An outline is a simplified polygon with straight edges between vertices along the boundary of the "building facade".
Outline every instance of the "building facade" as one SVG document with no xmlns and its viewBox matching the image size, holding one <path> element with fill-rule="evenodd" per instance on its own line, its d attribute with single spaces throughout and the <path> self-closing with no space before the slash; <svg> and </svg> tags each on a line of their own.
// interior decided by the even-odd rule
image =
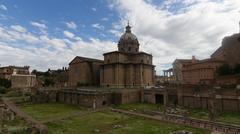
<svg viewBox="0 0 240 134">
<path fill-rule="evenodd" d="M 68 85 L 71 86 L 87 86 L 100 85 L 100 65 L 104 63 L 103 62 L 102 60 L 76 56 L 69 64 L 69 81 Z"/>
<path fill-rule="evenodd" d="M 239 53 L 240 47 L 240 33 L 236 33 L 238 34 L 234 34 L 231 36 L 225 37 L 222 42 L 222 46 L 214 52 L 211 56 L 211 58 L 216 59 L 224 60 L 229 64 L 233 66 L 236 64 L 240 64 L 240 51 Z"/>
<path fill-rule="evenodd" d="M 0 70 L 0 78 L 2 78 L 7 79 L 11 81 L 11 87 L 14 88 L 30 88 L 36 86 L 36 75 L 31 75 L 29 69 L 31 67 L 27 66 L 22 67 L 16 66 L 8 66 L 4 67 L 1 67 Z"/>
<path fill-rule="evenodd" d="M 101 66 L 101 70 L 100 77 L 101 86 L 107 87 L 120 88 L 131 88 L 149 86 L 154 86 L 155 72 L 155 67 L 152 63 L 152 55 L 149 54 L 144 52 L 139 52 L 139 47 L 140 45 L 137 38 L 131 31 L 131 27 L 128 25 L 125 32 L 121 37 L 118 44 L 118 51 L 115 51 L 103 54 L 104 56 L 104 62 Z"/>
<path fill-rule="evenodd" d="M 10 87 L 15 88 L 28 88 L 35 87 L 37 84 L 36 75 L 25 75 L 17 74 L 13 74 L 11 77 L 11 82 L 12 86 Z"/>
<path fill-rule="evenodd" d="M 1 67 L 0 70 L 0 78 L 4 78 L 10 80 L 11 80 L 11 76 L 14 74 L 27 75 L 29 75 L 30 74 L 29 69 L 31 67 L 27 66 L 22 67 L 16 66 L 7 66 L 5 67 Z"/>
<path fill-rule="evenodd" d="M 182 72 L 183 74 L 183 84 L 194 84 L 192 85 L 201 84 L 209 84 L 213 83 L 214 80 L 216 76 L 216 72 L 217 68 L 218 68 L 225 63 L 225 62 L 221 60 L 211 59 L 204 59 L 206 60 L 201 60 L 194 63 L 189 64 L 185 65 Z"/>
<path fill-rule="evenodd" d="M 192 58 L 193 59 L 177 59 L 173 62 L 172 67 L 173 65 L 173 83 L 179 84 L 183 84 L 184 83 L 183 78 L 183 68 L 187 65 L 192 63 L 196 63 L 198 61 L 195 57 L 194 55 Z"/>
</svg>

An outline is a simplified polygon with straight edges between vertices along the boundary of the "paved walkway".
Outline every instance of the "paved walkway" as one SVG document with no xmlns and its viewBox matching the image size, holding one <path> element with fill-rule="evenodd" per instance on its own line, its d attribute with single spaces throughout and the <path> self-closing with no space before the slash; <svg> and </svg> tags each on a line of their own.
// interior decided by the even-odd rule
<svg viewBox="0 0 240 134">
<path fill-rule="evenodd" d="M 114 112 L 122 113 L 130 115 L 138 116 L 155 120 L 166 121 L 181 124 L 193 127 L 206 129 L 214 131 L 211 133 L 214 134 L 240 134 L 240 126 L 231 125 L 222 123 L 217 123 L 209 121 L 197 119 L 191 118 L 184 118 L 183 116 L 168 114 L 164 114 L 160 112 L 148 111 L 142 113 L 131 111 L 124 110 L 120 109 L 110 109 Z"/>
<path fill-rule="evenodd" d="M 38 130 L 40 134 L 48 134 L 48 130 L 47 127 L 40 122 L 36 120 L 21 110 L 11 101 L 7 98 L 3 97 L 1 99 L 2 103 L 6 106 L 6 108 L 10 109 L 15 115 L 23 119 L 32 126 L 32 127 L 37 129 L 37 132 Z"/>
</svg>

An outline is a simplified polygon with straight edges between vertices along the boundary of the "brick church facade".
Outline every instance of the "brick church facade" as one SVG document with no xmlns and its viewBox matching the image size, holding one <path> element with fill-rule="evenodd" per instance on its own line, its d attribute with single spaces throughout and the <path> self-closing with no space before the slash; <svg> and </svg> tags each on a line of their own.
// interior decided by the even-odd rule
<svg viewBox="0 0 240 134">
<path fill-rule="evenodd" d="M 139 52 L 139 45 L 140 45 L 137 38 L 131 31 L 131 27 L 128 25 L 125 32 L 121 37 L 118 44 L 118 51 L 109 52 L 104 54 L 104 63 L 101 67 L 101 75 L 100 80 L 101 86 L 111 87 L 116 88 L 131 88 L 136 87 L 153 86 L 154 84 L 155 73 L 154 68 L 155 67 L 152 63 L 152 55 L 148 54 L 144 52 Z"/>
<path fill-rule="evenodd" d="M 104 87 L 117 88 L 135 88 L 149 86 L 154 86 L 155 72 L 155 67 L 152 63 L 152 55 L 144 52 L 139 52 L 139 47 L 140 45 L 137 38 L 131 31 L 131 27 L 128 25 L 125 32 L 121 37 L 118 43 L 118 51 L 109 52 L 104 54 L 104 60 L 103 62 L 99 60 L 95 59 L 87 60 L 88 58 L 81 58 L 85 60 L 83 63 L 82 60 L 77 61 L 76 58 L 69 65 L 69 82 L 71 86 L 75 86 L 79 83 L 86 83 L 92 84 L 91 80 L 99 80 L 100 86 Z M 88 64 L 95 65 L 93 64 L 97 63 L 95 69 L 93 69 L 89 66 L 83 65 L 86 64 L 86 60 Z M 89 77 L 90 76 L 93 78 L 89 79 Z M 91 70 L 96 70 L 92 72 Z M 98 83 L 97 81 L 93 83 Z"/>
</svg>

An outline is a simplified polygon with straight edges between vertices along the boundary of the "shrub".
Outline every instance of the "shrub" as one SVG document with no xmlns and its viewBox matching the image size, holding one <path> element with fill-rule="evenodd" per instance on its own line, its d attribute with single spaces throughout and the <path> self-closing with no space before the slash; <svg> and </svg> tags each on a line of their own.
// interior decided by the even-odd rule
<svg viewBox="0 0 240 134">
<path fill-rule="evenodd" d="M 235 66 L 231 66 L 227 64 L 224 64 L 217 69 L 217 73 L 219 76 L 235 74 L 240 74 L 240 64 L 236 64 Z"/>
<path fill-rule="evenodd" d="M 231 67 L 227 64 L 224 64 L 217 69 L 217 73 L 219 76 L 228 75 L 232 73 L 232 71 Z"/>
<path fill-rule="evenodd" d="M 234 71 L 234 74 L 240 74 L 240 64 L 236 64 L 233 71 Z"/>
<path fill-rule="evenodd" d="M 8 97 L 18 97 L 23 95 L 22 91 L 18 90 L 13 90 L 9 91 L 6 95 Z"/>
<path fill-rule="evenodd" d="M 5 94 L 7 91 L 8 90 L 4 87 L 0 86 L 0 94 Z"/>
<path fill-rule="evenodd" d="M 48 78 L 44 80 L 44 85 L 42 86 L 46 87 L 50 86 L 54 86 L 55 83 L 54 80 Z"/>
<path fill-rule="evenodd" d="M 0 78 L 0 86 L 7 88 L 10 88 L 11 86 L 11 81 L 3 78 Z"/>
</svg>

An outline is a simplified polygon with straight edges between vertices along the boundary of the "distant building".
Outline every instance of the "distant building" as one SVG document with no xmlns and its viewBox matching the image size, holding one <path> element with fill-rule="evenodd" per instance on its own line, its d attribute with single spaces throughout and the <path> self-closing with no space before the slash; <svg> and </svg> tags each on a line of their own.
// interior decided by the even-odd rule
<svg viewBox="0 0 240 134">
<path fill-rule="evenodd" d="M 219 84 L 223 85 L 224 83 L 229 84 L 235 83 L 235 85 L 238 81 L 238 77 L 236 75 L 232 76 L 217 77 L 216 71 L 220 66 L 224 64 L 228 64 L 231 66 L 235 66 L 236 64 L 240 64 L 240 33 L 231 36 L 225 37 L 222 42 L 222 46 L 219 48 L 212 54 L 210 59 L 200 60 L 196 60 L 194 56 L 192 59 L 176 59 L 173 64 L 173 73 L 174 81 L 175 83 L 186 84 L 207 84 L 212 83 Z"/>
<path fill-rule="evenodd" d="M 126 31 L 121 37 L 118 44 L 118 51 L 115 51 L 103 54 L 104 56 L 104 61 L 101 60 L 76 56 L 69 64 L 69 86 L 75 86 L 80 85 L 78 86 L 91 85 L 100 85 L 104 87 L 121 88 L 130 88 L 150 86 L 154 86 L 155 82 L 155 67 L 152 63 L 152 55 L 144 52 L 139 52 L 139 43 L 136 36 L 131 33 L 131 28 L 129 25 L 126 27 Z"/>
<path fill-rule="evenodd" d="M 20 67 L 16 66 L 7 66 L 5 67 L 1 67 L 0 70 L 0 78 L 2 78 L 6 79 L 11 80 L 12 86 L 14 88 L 23 88 L 34 87 L 36 84 L 36 77 L 35 75 L 31 75 L 29 71 L 29 66 Z"/>
<path fill-rule="evenodd" d="M 28 75 L 30 74 L 29 70 L 29 66 L 20 67 L 18 66 L 8 66 L 4 67 L 0 67 L 0 78 L 4 78 L 10 80 L 13 73 L 14 74 Z"/>
<path fill-rule="evenodd" d="M 10 87 L 15 88 L 28 88 L 36 86 L 37 82 L 36 84 L 36 75 L 28 75 L 16 74 L 12 74 L 11 77 L 11 82 L 12 86 Z"/>
<path fill-rule="evenodd" d="M 49 70 L 45 72 L 35 71 L 31 73 L 35 73 L 37 75 L 38 85 L 38 86 L 50 86 L 59 87 L 63 87 L 67 86 L 69 78 L 68 80 L 68 73 L 69 71 L 67 67 L 63 67 L 62 69 L 58 69 L 54 70 L 48 69 Z M 50 83 L 45 81 L 51 81 L 50 84 L 51 85 L 48 85 Z M 47 84 L 45 83 L 49 83 Z"/>
<path fill-rule="evenodd" d="M 101 86 L 107 87 L 120 88 L 133 88 L 137 87 L 154 86 L 155 72 L 155 67 L 152 63 L 152 55 L 144 52 L 139 52 L 139 45 L 140 45 L 137 38 L 131 31 L 131 27 L 128 25 L 125 32 L 121 37 L 118 44 L 118 51 L 109 52 L 104 54 L 104 62 L 101 66 L 101 73 L 100 78 Z"/>
<path fill-rule="evenodd" d="M 240 64 L 240 51 L 239 53 L 240 49 L 240 33 L 236 33 L 238 34 L 234 34 L 230 36 L 224 38 L 222 42 L 222 46 L 214 52 L 211 56 L 211 58 L 216 59 L 224 60 L 229 64 L 233 66 L 236 64 Z"/>
<path fill-rule="evenodd" d="M 189 64 L 198 62 L 198 61 L 195 57 L 194 55 L 192 58 L 193 59 L 177 59 L 173 62 L 172 67 L 173 65 L 173 83 L 179 84 L 183 84 L 184 83 L 183 78 L 183 68 L 187 65 Z"/>
<path fill-rule="evenodd" d="M 174 83 L 173 69 L 171 68 L 170 68 L 166 70 L 163 70 L 163 75 L 162 79 L 164 79 L 164 83 L 169 84 L 170 83 Z"/>
<path fill-rule="evenodd" d="M 183 84 L 211 84 L 213 82 L 216 75 L 216 71 L 218 67 L 219 67 L 225 63 L 225 61 L 213 59 L 206 59 L 204 60 L 200 60 L 194 63 L 186 64 L 183 68 L 182 72 L 183 76 Z"/>
<path fill-rule="evenodd" d="M 100 85 L 100 65 L 103 64 L 103 61 L 101 60 L 89 58 L 77 56 L 69 63 L 69 81 L 68 85 L 71 86 L 79 86 Z"/>
<path fill-rule="evenodd" d="M 160 76 L 156 75 L 155 78 L 155 85 L 158 86 L 163 85 L 167 83 L 169 83 L 169 77 L 167 76 Z"/>
</svg>

